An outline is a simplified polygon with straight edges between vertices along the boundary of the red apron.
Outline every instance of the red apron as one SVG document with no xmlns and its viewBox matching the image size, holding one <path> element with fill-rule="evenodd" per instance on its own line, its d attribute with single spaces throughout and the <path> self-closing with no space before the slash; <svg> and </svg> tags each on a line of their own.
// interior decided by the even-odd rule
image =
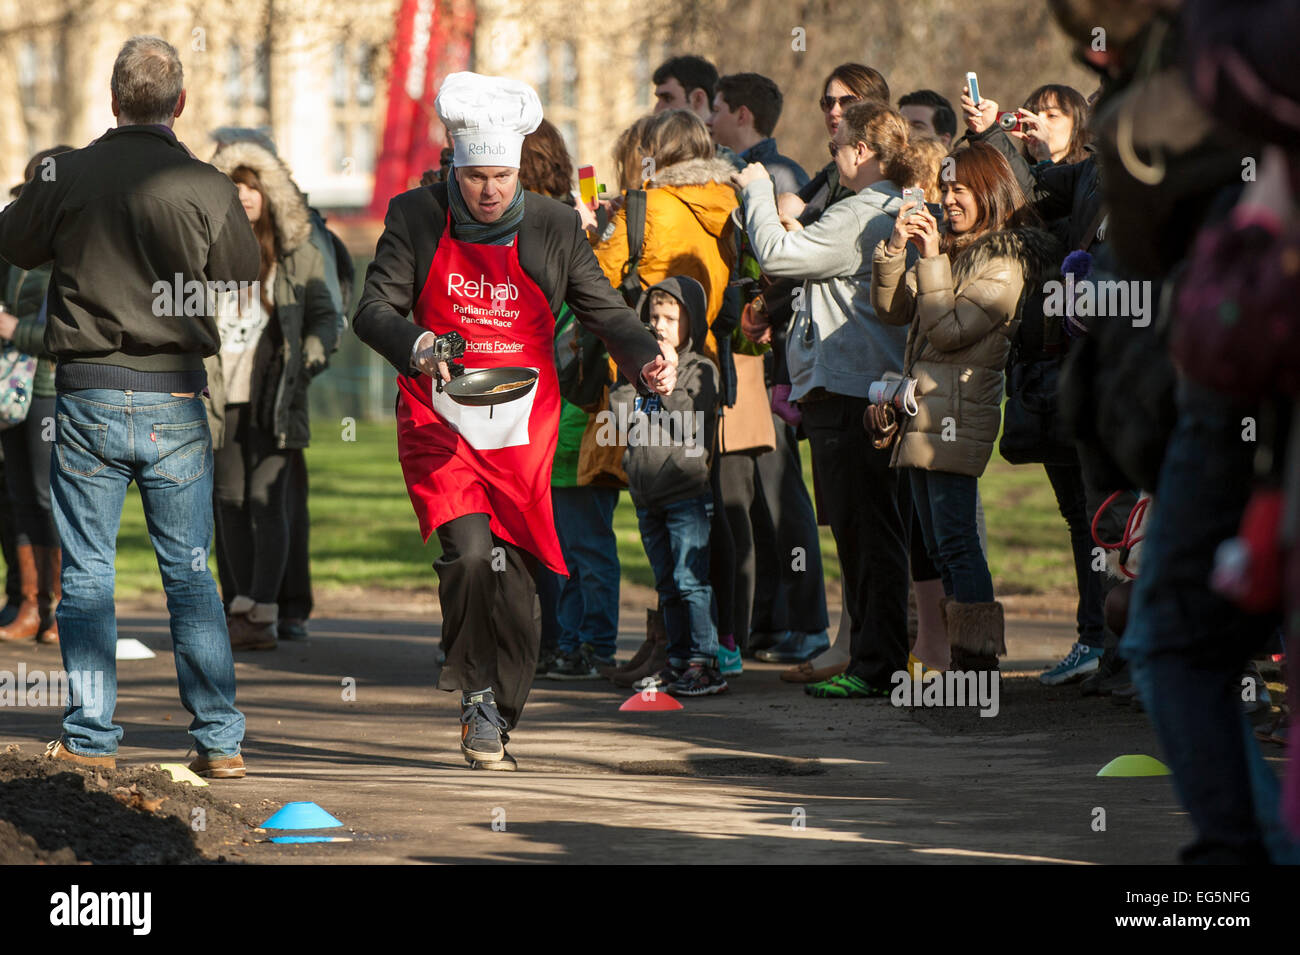
<svg viewBox="0 0 1300 955">
<path fill-rule="evenodd" d="M 471 513 L 487 513 L 493 534 L 528 552 L 556 573 L 567 573 L 555 529 L 550 488 L 552 463 L 557 443 L 560 401 L 553 354 L 554 318 L 545 295 L 520 266 L 516 246 L 476 244 L 452 239 L 450 215 L 413 313 L 416 324 L 438 334 L 457 330 L 468 343 L 462 360 L 467 372 L 506 366 L 530 367 L 540 374 L 529 396 L 493 406 L 465 407 L 434 391 L 434 380 L 426 375 L 399 376 L 397 414 L 399 459 L 425 542 L 441 524 Z"/>
</svg>

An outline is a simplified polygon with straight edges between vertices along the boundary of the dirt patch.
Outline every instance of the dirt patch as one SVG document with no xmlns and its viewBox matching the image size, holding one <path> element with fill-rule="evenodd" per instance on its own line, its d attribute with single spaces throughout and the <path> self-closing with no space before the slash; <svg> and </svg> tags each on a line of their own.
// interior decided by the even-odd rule
<svg viewBox="0 0 1300 955">
<path fill-rule="evenodd" d="M 639 775 L 699 777 L 756 776 L 795 776 L 818 775 L 826 772 L 826 767 L 817 759 L 774 757 L 745 757 L 702 756 L 685 759 L 667 760 L 631 761 L 619 763 L 620 773 Z"/>
<path fill-rule="evenodd" d="M 1078 685 L 1046 686 L 1038 681 L 1036 673 L 1001 673 L 998 691 L 998 709 L 995 715 L 982 718 L 979 706 L 912 706 L 907 711 L 913 720 L 942 735 L 1016 735 L 1049 731 L 1063 738 L 1095 738 L 1148 726 L 1146 715 L 1132 705 L 1120 706 L 1112 703 L 1110 697 L 1082 697 Z"/>
<path fill-rule="evenodd" d="M 254 827 L 278 806 L 265 800 L 251 811 L 216 797 L 210 789 L 176 782 L 156 765 L 102 770 L 22 754 L 15 745 L 0 756 L 0 864 L 195 864 L 239 861 L 260 830 Z"/>
</svg>

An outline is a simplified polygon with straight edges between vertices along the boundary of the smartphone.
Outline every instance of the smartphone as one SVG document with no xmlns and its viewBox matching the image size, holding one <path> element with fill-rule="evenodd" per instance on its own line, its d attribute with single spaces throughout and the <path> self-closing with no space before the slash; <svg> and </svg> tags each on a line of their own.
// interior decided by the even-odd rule
<svg viewBox="0 0 1300 955">
<path fill-rule="evenodd" d="M 970 97 L 973 103 L 978 106 L 981 100 L 978 84 L 977 76 L 975 72 L 966 72 L 966 81 Z"/>
<path fill-rule="evenodd" d="M 908 215 L 909 219 L 918 213 L 920 207 L 924 207 L 926 201 L 923 188 L 919 187 L 906 187 L 902 189 L 902 199 L 903 203 L 914 202 L 918 203 L 918 207 L 913 208 Z"/>
<path fill-rule="evenodd" d="M 593 165 L 587 165 L 579 168 L 578 172 L 580 195 L 582 203 L 589 205 L 597 198 L 598 186 Z"/>
</svg>

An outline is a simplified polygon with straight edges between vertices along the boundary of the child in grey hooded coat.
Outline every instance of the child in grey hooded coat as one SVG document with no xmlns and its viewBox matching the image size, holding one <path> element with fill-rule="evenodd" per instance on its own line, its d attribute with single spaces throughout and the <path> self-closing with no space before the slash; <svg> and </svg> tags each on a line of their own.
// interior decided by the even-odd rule
<svg viewBox="0 0 1300 955">
<path fill-rule="evenodd" d="M 642 321 L 654 328 L 666 353 L 675 347 L 678 367 L 677 385 L 671 395 L 643 397 L 631 384 L 622 383 L 610 393 L 610 418 L 597 440 L 612 438 L 607 429 L 617 427 L 617 439 L 627 447 L 623 460 L 646 552 L 654 572 L 669 643 L 668 666 L 638 686 L 657 687 L 675 695 L 705 695 L 724 691 L 727 686 L 717 668 L 718 639 L 709 574 L 709 542 L 713 505 L 709 474 L 720 404 L 720 376 L 716 365 L 694 349 L 706 340 L 707 297 L 702 284 L 690 277 L 670 277 L 646 290 L 638 304 Z M 663 330 L 676 330 L 676 341 Z"/>
</svg>

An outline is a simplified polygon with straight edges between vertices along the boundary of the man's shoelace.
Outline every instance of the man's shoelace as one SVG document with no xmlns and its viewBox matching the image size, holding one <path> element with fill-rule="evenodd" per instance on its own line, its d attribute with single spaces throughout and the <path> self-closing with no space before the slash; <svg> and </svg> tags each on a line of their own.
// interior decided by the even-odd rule
<svg viewBox="0 0 1300 955">
<path fill-rule="evenodd" d="M 503 733 L 507 727 L 506 721 L 500 714 L 494 704 L 481 702 L 468 705 L 460 715 L 460 719 L 463 724 L 467 724 L 476 718 L 484 720 L 494 726 Z"/>
</svg>

